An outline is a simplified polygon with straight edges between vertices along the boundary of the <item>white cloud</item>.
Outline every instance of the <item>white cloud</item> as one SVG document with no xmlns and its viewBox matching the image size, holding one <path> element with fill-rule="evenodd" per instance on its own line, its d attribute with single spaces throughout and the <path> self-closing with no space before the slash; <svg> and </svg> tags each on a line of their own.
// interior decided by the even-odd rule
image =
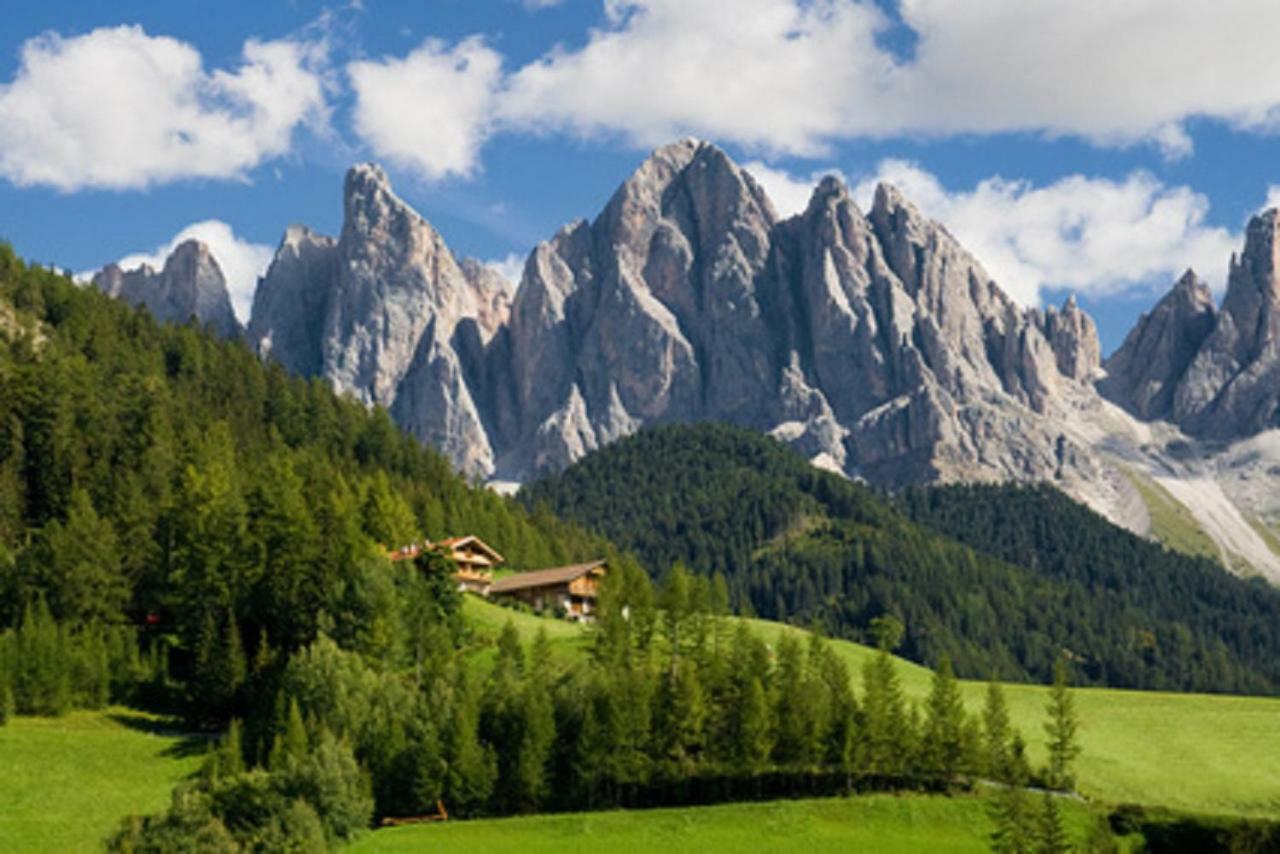
<svg viewBox="0 0 1280 854">
<path fill-rule="evenodd" d="M 1192 118 L 1215 119 L 1240 130 L 1280 131 L 1280 76 L 1259 71 L 1256 57 L 1270 55 L 1280 24 L 1280 4 L 1241 0 L 1137 0 L 1090 4 L 1086 13 L 1077 0 L 901 0 L 896 24 L 872 0 L 736 0 L 730 11 L 721 0 L 604 0 L 604 17 L 580 45 L 559 47 L 503 76 L 501 57 L 473 38 L 452 49 L 431 41 L 405 59 L 354 64 L 360 70 L 386 69 L 408 78 L 397 86 L 387 77 L 358 89 L 358 126 L 372 148 L 394 154 L 429 177 L 473 172 L 479 149 L 495 131 L 618 136 L 634 145 L 651 146 L 689 135 L 735 143 L 765 154 L 820 155 L 844 139 L 1022 132 L 1085 138 L 1099 145 L 1152 144 L 1170 158 L 1185 157 L 1194 147 L 1185 123 Z M 895 24 L 913 31 L 915 44 L 906 58 L 885 48 L 884 37 Z"/>
<path fill-rule="evenodd" d="M 192 45 L 167 37 L 151 37 L 138 26 L 119 26 L 68 38 L 50 32 L 23 44 L 17 76 L 0 89 L 0 175 L 19 185 L 46 185 L 66 192 L 83 188 L 134 189 L 184 178 L 237 178 L 266 159 L 288 152 L 294 130 L 304 122 L 322 123 L 325 115 L 324 84 L 317 68 L 323 61 L 323 45 L 290 41 L 246 41 L 238 69 L 205 71 L 200 54 Z"/>
<path fill-rule="evenodd" d="M 236 235 L 230 225 L 220 220 L 211 219 L 191 224 L 179 232 L 173 239 L 150 252 L 136 253 L 124 257 L 117 262 L 122 269 L 129 270 L 146 265 L 157 271 L 162 269 L 168 256 L 183 242 L 194 239 L 207 245 L 222 272 L 227 284 L 235 314 L 241 322 L 247 324 L 258 279 L 269 265 L 274 253 L 273 247 L 247 241 Z M 91 274 L 82 274 L 80 278 L 88 278 Z"/>
<path fill-rule="evenodd" d="M 493 106 L 502 73 L 502 57 L 477 38 L 468 39 L 451 48 L 441 41 L 429 39 L 403 59 L 390 58 L 349 63 L 346 70 L 356 95 L 355 130 L 376 155 L 433 180 L 453 175 L 466 176 L 475 171 L 477 153 L 490 131 Z"/>
<path fill-rule="evenodd" d="M 587 44 L 578 50 L 557 49 L 512 74 L 500 106 L 502 119 L 512 126 L 542 130 L 566 130 L 580 134 L 619 133 L 638 145 L 653 145 L 684 135 L 729 139 L 764 150 L 811 154 L 821 151 L 825 141 L 840 134 L 846 106 L 871 99 L 893 62 L 873 45 L 875 33 L 883 24 L 883 15 L 870 3 L 775 0 L 736 0 L 731 11 L 715 0 L 611 0 L 606 3 L 607 25 L 592 32 Z"/>
<path fill-rule="evenodd" d="M 527 256 L 511 253 L 501 259 L 492 260 L 484 262 L 496 271 L 511 287 L 513 294 L 522 277 Z"/>
<path fill-rule="evenodd" d="M 1097 298 L 1143 286 L 1164 288 L 1189 265 L 1216 288 L 1223 286 L 1230 253 L 1240 245 L 1240 235 L 1204 222 L 1210 205 L 1206 197 L 1184 186 L 1166 187 L 1147 173 L 1137 172 L 1120 181 L 1075 175 L 1038 188 L 1029 182 L 990 177 L 968 191 L 952 192 L 943 187 L 936 177 L 913 163 L 888 159 L 853 189 L 854 198 L 867 210 L 877 182 L 893 183 L 925 215 L 938 220 L 978 259 L 1002 288 L 1022 305 L 1037 305 L 1045 287 L 1066 288 Z"/>
<path fill-rule="evenodd" d="M 1268 188 L 1265 202 L 1260 210 L 1264 210 L 1274 208 L 1280 208 L 1280 185 L 1270 185 Z"/>
<path fill-rule="evenodd" d="M 838 169 L 829 168 L 813 172 L 806 178 L 799 178 L 783 170 L 772 167 L 759 160 L 754 160 L 743 163 L 743 167 L 762 186 L 780 215 L 785 218 L 801 213 L 806 210 L 814 190 L 821 178 L 827 175 L 833 175 L 843 180 L 847 180 L 845 175 Z"/>
</svg>

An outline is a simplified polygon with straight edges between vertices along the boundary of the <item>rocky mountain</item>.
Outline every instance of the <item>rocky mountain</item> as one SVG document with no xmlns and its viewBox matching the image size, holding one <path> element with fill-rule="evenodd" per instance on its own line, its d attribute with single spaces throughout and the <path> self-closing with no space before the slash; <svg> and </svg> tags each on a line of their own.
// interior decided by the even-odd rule
<svg viewBox="0 0 1280 854">
<path fill-rule="evenodd" d="M 242 331 L 234 313 L 223 273 L 206 245 L 194 240 L 188 240 L 176 247 L 159 272 L 147 264 L 125 271 L 116 264 L 110 264 L 93 277 L 93 284 L 105 292 L 136 305 L 144 305 L 158 321 L 186 322 L 193 317 L 223 337 L 237 337 Z"/>
<path fill-rule="evenodd" d="M 1248 437 L 1280 425 L 1280 270 L 1278 266 L 1280 212 L 1273 209 L 1252 218 L 1246 230 L 1244 250 L 1231 258 L 1226 294 L 1218 311 L 1208 290 L 1189 270 L 1149 315 L 1144 315 L 1123 345 L 1106 363 L 1108 378 L 1101 385 L 1102 392 L 1142 418 L 1170 420 L 1191 436 L 1222 441 Z"/>
<path fill-rule="evenodd" d="M 1191 363 L 1214 327 L 1217 313 L 1215 302 L 1207 285 L 1191 270 L 1187 270 L 1170 291 L 1151 311 L 1142 315 L 1121 346 L 1106 362 L 1106 377 L 1098 384 L 1102 393 L 1144 420 L 1168 419 L 1172 415 L 1175 392 Z"/>
<path fill-rule="evenodd" d="M 827 466 L 889 485 L 941 479 L 1096 479 L 1088 448 L 1058 427 L 1057 409 L 1068 388 L 1084 395 L 1100 361 L 1093 322 L 1073 303 L 1043 312 L 1018 308 L 941 225 L 928 221 L 891 187 L 881 187 L 865 215 L 838 180 L 824 180 L 804 214 L 783 221 L 758 183 L 714 145 L 687 140 L 659 149 L 621 186 L 594 222 L 574 222 L 531 252 L 515 295 L 485 266 L 456 260 L 435 230 L 394 195 L 380 168 L 358 165 L 346 178 L 343 233 L 335 240 L 296 226 L 288 230 L 257 294 L 248 339 L 259 351 L 299 373 L 320 375 L 367 402 L 385 405 L 400 422 L 472 474 L 518 480 L 564 464 L 647 423 L 716 419 L 773 432 Z"/>
<path fill-rule="evenodd" d="M 1220 311 L 1203 283 L 1189 271 L 1135 329 L 1102 370 L 1096 327 L 1074 301 L 1041 310 L 1017 306 L 943 225 L 926 218 L 892 186 L 881 185 L 864 212 L 841 181 L 828 177 L 816 187 L 805 212 L 781 219 L 760 184 L 714 145 L 687 139 L 658 149 L 622 184 L 595 220 L 572 222 L 530 253 L 516 288 L 480 262 L 455 258 L 438 232 L 396 195 L 378 166 L 356 165 L 344 181 L 344 226 L 336 238 L 291 225 L 258 289 L 246 338 L 258 352 L 298 374 L 322 377 L 365 403 L 386 406 L 396 420 L 472 477 L 518 482 L 567 464 L 647 424 L 718 419 L 772 433 L 824 467 L 886 486 L 955 481 L 1050 481 L 1133 531 L 1166 535 L 1170 518 L 1182 520 L 1224 557 L 1280 577 L 1280 558 L 1264 530 L 1280 514 L 1280 494 L 1262 487 L 1280 470 L 1280 442 L 1253 441 L 1251 456 L 1205 442 L 1255 433 L 1272 425 L 1279 400 L 1275 213 L 1254 220 Z M 127 297 L 146 293 L 157 274 L 126 287 L 127 274 L 107 268 L 99 285 Z M 175 254 L 165 272 L 192 268 Z"/>
<path fill-rule="evenodd" d="M 288 229 L 256 293 L 248 335 L 251 346 L 298 374 L 325 377 L 337 388 L 367 403 L 386 406 L 400 423 L 425 442 L 441 449 L 460 469 L 474 475 L 493 471 L 493 452 L 464 371 L 462 352 L 476 359 L 506 320 L 510 301 L 507 284 L 496 273 L 473 261 L 457 261 L 434 228 L 394 194 L 383 170 L 368 164 L 350 169 L 344 186 L 344 225 L 339 238 L 325 237 L 297 224 Z"/>
</svg>

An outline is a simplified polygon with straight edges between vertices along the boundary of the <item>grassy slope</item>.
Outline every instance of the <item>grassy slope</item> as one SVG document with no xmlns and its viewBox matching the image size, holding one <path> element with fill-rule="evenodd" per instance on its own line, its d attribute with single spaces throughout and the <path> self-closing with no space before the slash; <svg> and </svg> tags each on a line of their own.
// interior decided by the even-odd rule
<svg viewBox="0 0 1280 854">
<path fill-rule="evenodd" d="M 875 795 L 851 798 L 720 805 L 708 807 L 627 812 L 582 813 L 448 823 L 382 830 L 365 836 L 352 847 L 352 852 L 469 851 L 565 854 L 602 851 L 725 852 L 803 851 L 807 853 L 852 851 L 899 852 L 987 852 L 991 823 L 985 800 L 977 797 L 960 797 Z M 1080 803 L 1063 800 L 1063 811 L 1077 838 L 1087 829 L 1088 811 Z"/>
<path fill-rule="evenodd" d="M 1187 508 L 1156 482 L 1134 471 L 1126 469 L 1125 474 L 1139 493 L 1147 508 L 1151 523 L 1151 534 L 1168 548 L 1194 556 L 1200 556 L 1222 563 L 1223 557 L 1222 552 Z"/>
<path fill-rule="evenodd" d="M 157 811 L 166 805 L 175 782 L 195 770 L 203 754 L 203 745 L 163 731 L 160 720 L 125 708 L 100 712 L 79 711 L 61 718 L 17 718 L 0 728 L 0 851 L 25 852 L 96 851 L 125 815 Z"/>
<path fill-rule="evenodd" d="M 1280 814 L 1280 738 L 1275 737 L 1280 721 L 1280 699 L 1125 691 L 1106 689 L 1078 689 L 1074 692 L 1082 726 L 1083 753 L 1078 763 L 1079 788 L 1086 795 L 1112 804 L 1129 802 L 1172 807 L 1201 812 L 1262 816 Z M 468 596 L 467 615 L 482 632 L 496 634 L 507 618 L 513 619 L 527 643 L 540 626 L 546 626 L 556 659 L 566 661 L 585 653 L 588 641 L 576 625 L 513 612 Z M 1009 684 L 1004 687 L 1012 719 L 1029 743 L 1032 762 L 1044 762 L 1043 728 L 1047 690 L 1044 686 Z M 922 700 L 928 693 L 931 675 L 927 669 L 901 659 L 897 664 L 905 690 L 910 697 Z M 862 664 L 875 654 L 868 648 L 845 641 L 833 641 L 834 647 L 847 663 L 859 686 Z M 962 685 L 970 712 L 981 710 L 986 685 L 968 681 Z M 768 639 L 798 629 L 771 622 L 751 621 L 754 628 Z"/>
</svg>

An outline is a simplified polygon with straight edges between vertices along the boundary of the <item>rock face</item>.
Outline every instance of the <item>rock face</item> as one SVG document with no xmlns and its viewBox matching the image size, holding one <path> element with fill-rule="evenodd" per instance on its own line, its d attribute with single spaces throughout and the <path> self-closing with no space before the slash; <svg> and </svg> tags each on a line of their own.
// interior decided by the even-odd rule
<svg viewBox="0 0 1280 854">
<path fill-rule="evenodd" d="M 1098 385 L 1102 393 L 1144 420 L 1168 419 L 1173 411 L 1174 396 L 1179 383 L 1215 325 L 1216 307 L 1209 289 L 1192 270 L 1187 270 L 1170 291 L 1150 312 L 1142 315 L 1121 346 L 1106 362 L 1106 378 Z"/>
<path fill-rule="evenodd" d="M 1107 377 L 1100 386 L 1101 392 L 1142 418 L 1170 420 L 1191 436 L 1220 441 L 1246 437 L 1280 425 L 1280 274 L 1278 267 L 1280 213 L 1273 209 L 1253 218 L 1248 225 L 1243 253 L 1231 259 L 1226 293 L 1220 310 L 1215 311 L 1209 290 L 1189 271 L 1151 313 L 1143 316 L 1120 350 L 1107 361 Z"/>
<path fill-rule="evenodd" d="M 891 187 L 879 187 L 872 209 L 864 216 L 840 181 L 824 179 L 804 214 L 781 222 L 761 186 L 716 147 L 690 139 L 659 149 L 623 184 L 594 222 L 574 222 L 531 253 L 516 293 L 487 266 L 454 258 L 436 231 L 394 195 L 380 168 L 353 167 L 345 183 L 343 231 L 337 240 L 290 227 L 257 293 L 248 338 L 258 351 L 300 374 L 324 376 L 338 389 L 389 408 L 397 420 L 469 473 L 516 479 L 562 465 L 651 421 L 720 419 L 771 431 L 825 465 L 894 485 L 942 478 L 1035 479 L 1060 476 L 1088 455 L 1053 426 L 1055 396 L 1065 387 L 1086 389 L 1100 363 L 1093 322 L 1070 300 L 1061 310 L 1025 311 L 1015 306 L 944 228 L 927 220 Z"/>
<path fill-rule="evenodd" d="M 205 244 L 190 239 L 174 249 L 160 272 L 145 264 L 127 271 L 112 263 L 93 276 L 93 284 L 101 290 L 136 305 L 144 305 L 157 321 L 183 323 L 193 318 L 222 337 L 233 338 L 241 335 L 241 327 L 234 314 L 223 273 Z"/>
<path fill-rule="evenodd" d="M 301 225 L 289 227 L 256 294 L 248 339 L 257 352 L 304 376 L 324 376 L 338 389 L 367 403 L 386 406 L 401 424 L 420 439 L 442 450 L 461 469 L 476 476 L 493 471 L 493 453 L 468 381 L 468 370 L 482 375 L 484 349 L 506 320 L 511 297 L 501 276 L 474 261 L 457 261 L 434 228 L 394 194 L 384 172 L 374 164 L 353 166 L 345 180 L 343 229 L 338 239 L 317 235 Z"/>
<path fill-rule="evenodd" d="M 1220 439 L 1249 435 L 1277 425 L 1277 409 L 1280 402 L 1280 280 L 1277 276 L 1277 230 L 1280 226 L 1280 212 L 1273 209 L 1249 221 L 1243 254 L 1231 261 L 1226 294 L 1213 329 L 1188 368 L 1174 396 L 1173 419 L 1189 433 Z"/>
<path fill-rule="evenodd" d="M 659 149 L 622 185 L 595 221 L 571 223 L 531 253 L 515 296 L 492 270 L 474 262 L 457 262 L 434 229 L 394 195 L 379 168 L 359 165 L 346 178 L 343 231 L 336 241 L 295 226 L 287 232 L 256 297 L 249 338 L 259 352 L 302 374 L 325 376 L 337 388 L 388 408 L 397 420 L 471 474 L 517 479 L 564 464 L 649 422 L 724 419 L 772 432 L 827 466 L 893 485 L 938 479 L 1054 478 L 1089 466 L 1088 453 L 1056 425 L 1056 401 L 1068 388 L 1085 392 L 1100 364 L 1093 322 L 1073 302 L 1045 312 L 1019 309 L 943 227 L 926 219 L 891 187 L 880 187 L 870 212 L 861 212 L 839 180 L 823 180 L 804 214 L 782 221 L 756 181 L 713 145 L 687 140 Z"/>
</svg>

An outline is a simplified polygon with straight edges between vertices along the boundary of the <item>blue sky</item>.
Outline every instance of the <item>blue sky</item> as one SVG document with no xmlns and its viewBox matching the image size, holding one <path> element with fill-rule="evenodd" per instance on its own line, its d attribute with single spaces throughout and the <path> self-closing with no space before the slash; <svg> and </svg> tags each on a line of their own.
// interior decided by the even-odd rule
<svg viewBox="0 0 1280 854">
<path fill-rule="evenodd" d="M 14 5 L 0 19 L 0 234 L 27 257 L 77 271 L 160 252 L 182 233 L 209 239 L 228 273 L 242 313 L 254 280 L 286 225 L 299 220 L 330 234 L 340 228 L 341 175 L 353 161 L 383 162 L 400 193 L 437 226 L 457 253 L 497 261 L 519 258 L 569 219 L 592 216 L 651 148 L 687 134 L 717 142 L 757 175 L 785 214 L 801 207 L 816 176 L 835 170 L 865 199 L 876 180 L 893 180 L 927 213 L 943 221 L 1023 304 L 1060 300 L 1073 291 L 1096 316 L 1107 351 L 1115 347 L 1135 318 L 1188 265 L 1219 289 L 1246 219 L 1279 193 L 1280 81 L 1256 58 L 1272 54 L 1268 34 L 1280 31 L 1280 4 L 1137 0 L 1103 6 L 1082 0 L 882 0 L 420 0 L 413 2 L 314 3 L 273 0 L 216 3 L 52 1 Z"/>
</svg>

